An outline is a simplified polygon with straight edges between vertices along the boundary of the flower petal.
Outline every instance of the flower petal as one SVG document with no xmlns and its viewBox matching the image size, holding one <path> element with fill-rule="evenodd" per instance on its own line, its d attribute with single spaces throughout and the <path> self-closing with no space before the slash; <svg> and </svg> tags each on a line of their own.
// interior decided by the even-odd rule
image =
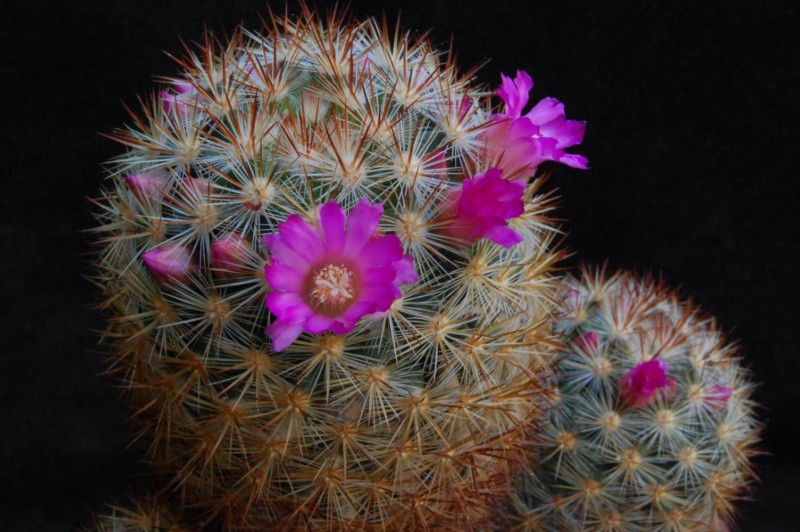
<svg viewBox="0 0 800 532">
<path fill-rule="evenodd" d="M 265 276 L 271 288 L 276 289 L 288 290 L 294 292 L 298 292 L 302 289 L 305 273 L 295 268 L 281 262 L 274 261 L 273 263 L 265 266 Z"/>
<path fill-rule="evenodd" d="M 278 321 L 270 325 L 265 332 L 272 338 L 272 351 L 282 351 L 294 342 L 303 332 L 303 323 L 286 323 Z"/>
<path fill-rule="evenodd" d="M 336 254 L 341 253 L 343 249 L 345 240 L 345 216 L 344 212 L 337 202 L 331 201 L 326 203 L 319 208 L 319 213 L 320 221 L 317 227 L 317 232 L 324 242 L 326 252 Z"/>
<path fill-rule="evenodd" d="M 506 114 L 513 116 L 519 116 L 524 108 L 527 104 L 530 90 L 533 88 L 533 81 L 530 75 L 526 71 L 518 70 L 515 78 L 513 81 L 508 77 L 501 73 L 502 85 L 496 92 L 506 104 Z"/>
<path fill-rule="evenodd" d="M 364 197 L 353 209 L 350 214 L 347 224 L 347 229 L 345 249 L 345 253 L 349 254 L 358 253 L 370 240 L 373 236 L 377 228 L 383 213 L 383 206 L 379 203 L 373 205 Z"/>
</svg>

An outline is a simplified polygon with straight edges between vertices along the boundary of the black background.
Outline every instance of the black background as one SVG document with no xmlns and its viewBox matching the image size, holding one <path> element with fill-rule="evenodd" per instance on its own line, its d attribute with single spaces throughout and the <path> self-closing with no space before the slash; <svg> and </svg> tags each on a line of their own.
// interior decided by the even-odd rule
<svg viewBox="0 0 800 532">
<path fill-rule="evenodd" d="M 405 28 L 425 31 L 443 49 L 453 40 L 462 68 L 491 60 L 478 77 L 496 86 L 500 72 L 529 71 L 536 82 L 534 100 L 549 95 L 565 102 L 569 118 L 588 120 L 587 138 L 576 152 L 589 156 L 591 168 L 587 173 L 558 166 L 550 184 L 560 189 L 569 247 L 577 253 L 567 264 L 609 262 L 611 267 L 658 273 L 714 315 L 739 343 L 761 386 L 756 393 L 767 425 L 754 501 L 741 504 L 743 531 L 800 529 L 795 494 L 800 473 L 798 460 L 800 391 L 797 228 L 798 112 L 800 60 L 792 32 L 800 32 L 796 1 L 712 2 L 654 0 L 589 2 L 551 1 L 430 1 L 353 1 L 353 14 L 400 16 Z M 92 305 L 99 294 L 82 276 L 89 273 L 90 237 L 81 232 L 93 225 L 87 198 L 96 192 L 103 177 L 100 165 L 122 149 L 99 135 L 127 122 L 123 102 L 136 107 L 136 96 L 149 94 L 154 76 L 173 74 L 178 68 L 162 51 L 181 53 L 181 40 L 199 41 L 206 26 L 221 35 L 240 23 L 256 29 L 267 12 L 265 1 L 93 1 L 47 3 L 41 0 L 4 8 L 0 54 L 0 197 L 2 218 L 0 296 L 0 530 L 66 530 L 88 522 L 91 511 L 147 481 L 125 425 L 126 412 L 111 382 L 97 375 L 104 367 L 91 329 L 103 326 Z"/>
</svg>

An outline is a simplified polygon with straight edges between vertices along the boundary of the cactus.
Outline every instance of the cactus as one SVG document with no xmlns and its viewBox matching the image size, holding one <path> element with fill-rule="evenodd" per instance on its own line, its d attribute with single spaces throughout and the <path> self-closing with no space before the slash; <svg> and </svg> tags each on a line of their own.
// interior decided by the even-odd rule
<svg viewBox="0 0 800 532">
<path fill-rule="evenodd" d="M 548 398 L 543 386 L 552 353 L 548 320 L 553 308 L 558 229 L 549 216 L 553 201 L 533 176 L 539 163 L 550 160 L 585 169 L 586 159 L 563 150 L 582 141 L 583 123 L 565 119 L 562 104 L 548 97 L 523 115 L 532 81 L 523 71 L 498 90 L 506 110 L 492 108 L 491 95 L 427 42 L 371 21 L 355 23 L 336 13 L 323 21 L 306 9 L 299 19 L 273 17 L 265 34 L 238 32 L 224 44 L 211 39 L 178 61 L 184 72 L 147 101 L 131 126 L 112 135 L 127 151 L 111 162 L 109 183 L 97 203 L 99 255 L 95 279 L 105 295 L 111 370 L 126 387 L 139 437 L 149 442 L 149 459 L 166 480 L 164 487 L 199 527 L 302 529 L 480 527 L 510 488 L 515 468 L 532 443 L 529 427 L 535 425 Z"/>
<path fill-rule="evenodd" d="M 151 532 L 156 530 L 166 532 L 187 532 L 191 529 L 182 526 L 179 519 L 164 503 L 151 494 L 136 498 L 132 498 L 128 504 L 113 504 L 107 513 L 101 514 L 95 516 L 91 527 L 86 529 L 97 532 Z"/>
<path fill-rule="evenodd" d="M 552 410 L 532 462 L 534 470 L 520 476 L 519 487 L 510 500 L 512 523 L 515 530 L 726 530 L 731 523 L 735 501 L 747 493 L 748 482 L 753 478 L 751 463 L 760 430 L 750 396 L 753 386 L 736 356 L 736 349 L 726 341 L 713 320 L 703 317 L 692 304 L 682 302 L 677 294 L 651 279 L 620 273 L 608 277 L 601 271 L 584 271 L 580 278 L 566 278 L 562 311 L 555 325 L 566 342 L 557 367 L 557 407 Z"/>
</svg>

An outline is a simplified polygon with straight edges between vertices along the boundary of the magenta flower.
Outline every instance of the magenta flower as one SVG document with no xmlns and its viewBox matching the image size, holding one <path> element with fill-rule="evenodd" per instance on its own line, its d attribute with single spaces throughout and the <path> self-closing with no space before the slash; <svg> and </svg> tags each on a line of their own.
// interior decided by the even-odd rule
<svg viewBox="0 0 800 532">
<path fill-rule="evenodd" d="M 125 176 L 124 181 L 137 197 L 142 200 L 156 196 L 164 193 L 169 185 L 169 177 L 165 171 L 155 170 L 138 174 Z"/>
<path fill-rule="evenodd" d="M 505 112 L 493 115 L 490 119 L 487 129 L 482 133 L 482 139 L 486 142 L 489 152 L 488 156 L 496 166 L 504 168 L 507 175 L 515 175 L 519 172 L 528 175 L 532 174 L 538 165 L 545 161 L 556 161 L 575 168 L 586 169 L 589 161 L 583 156 L 565 153 L 564 149 L 581 143 L 585 132 L 585 121 L 567 120 L 563 104 L 553 98 L 546 98 L 540 101 L 524 116 L 522 113 L 528 102 L 530 91 L 533 87 L 533 80 L 525 71 L 518 71 L 515 80 L 501 74 L 502 83 L 496 92 L 506 104 Z"/>
<path fill-rule="evenodd" d="M 191 257 L 191 251 L 187 246 L 176 244 L 168 244 L 159 248 L 146 252 L 141 255 L 144 264 L 157 279 L 161 284 L 168 284 L 170 280 L 185 281 L 188 277 L 188 275 L 192 268 Z"/>
<path fill-rule="evenodd" d="M 331 201 L 319 207 L 319 217 L 314 228 L 297 215 L 290 215 L 284 223 L 279 224 L 278 233 L 265 235 L 263 239 L 271 254 L 271 263 L 265 266 L 265 276 L 272 290 L 267 296 L 266 304 L 275 319 L 265 332 L 271 337 L 274 351 L 284 350 L 303 332 L 318 334 L 328 331 L 343 335 L 352 330 L 360 319 L 367 315 L 386 311 L 403 294 L 398 286 L 418 281 L 411 255 L 404 255 L 400 239 L 394 234 L 380 236 L 375 233 L 384 210 L 381 204 L 372 205 L 367 199 L 362 199 L 352 210 L 348 218 L 338 203 Z"/>
<path fill-rule="evenodd" d="M 248 259 L 252 252 L 250 245 L 244 238 L 237 234 L 233 233 L 229 233 L 218 238 L 214 241 L 211 247 L 211 265 L 218 275 L 225 277 L 242 273 L 248 270 L 247 265 Z"/>
<path fill-rule="evenodd" d="M 653 402 L 656 398 L 658 393 L 663 390 L 669 391 L 674 389 L 675 380 L 667 377 L 669 365 L 660 359 L 653 359 L 638 364 L 620 379 L 619 384 L 620 394 L 623 402 L 635 407 L 645 406 Z"/>
<path fill-rule="evenodd" d="M 501 178 L 502 170 L 492 168 L 483 173 L 464 180 L 460 189 L 454 191 L 443 209 L 445 219 L 450 220 L 443 232 L 467 244 L 474 242 L 482 238 L 487 238 L 498 244 L 508 248 L 522 241 L 523 237 L 507 226 L 507 221 L 524 213 L 525 205 L 522 198 L 525 188 L 525 182 L 520 180 L 512 181 Z"/>
</svg>

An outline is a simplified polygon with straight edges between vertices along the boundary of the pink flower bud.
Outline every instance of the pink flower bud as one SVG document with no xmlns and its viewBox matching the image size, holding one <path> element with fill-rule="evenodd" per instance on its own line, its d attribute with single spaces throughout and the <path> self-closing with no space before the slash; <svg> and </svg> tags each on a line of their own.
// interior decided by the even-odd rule
<svg viewBox="0 0 800 532">
<path fill-rule="evenodd" d="M 247 271 L 247 266 L 248 258 L 251 253 L 251 247 L 249 243 L 239 235 L 234 233 L 230 233 L 222 236 L 214 241 L 211 248 L 211 264 L 216 273 L 222 276 L 230 276 Z"/>
<path fill-rule="evenodd" d="M 184 189 L 191 192 L 202 197 L 207 197 L 211 195 L 213 188 L 213 182 L 207 178 L 197 178 L 185 177 L 181 179 Z"/>
<path fill-rule="evenodd" d="M 176 114 L 179 116 L 184 116 L 190 113 L 195 104 L 198 99 L 198 94 L 194 86 L 187 82 L 183 81 L 177 81 L 173 83 L 173 92 L 167 91 L 161 91 L 162 105 L 166 114 Z"/>
<path fill-rule="evenodd" d="M 706 393 L 705 398 L 713 410 L 722 411 L 725 407 L 732 394 L 732 389 L 728 387 L 717 385 L 715 385 Z"/>
<path fill-rule="evenodd" d="M 638 364 L 619 380 L 619 386 L 620 394 L 623 401 L 633 407 L 641 407 L 646 406 L 654 401 L 661 390 L 669 391 L 674 390 L 675 380 L 667 377 L 669 365 L 660 359 L 653 359 Z"/>
<path fill-rule="evenodd" d="M 132 191 L 139 199 L 143 200 L 147 198 L 157 197 L 165 192 L 169 183 L 169 178 L 165 171 L 158 170 L 130 175 L 125 176 L 124 181 Z"/>
<path fill-rule="evenodd" d="M 145 252 L 141 256 L 145 265 L 150 271 L 162 284 L 167 284 L 170 280 L 185 281 L 191 269 L 191 251 L 187 246 L 176 244 L 168 244 L 159 248 Z"/>
<path fill-rule="evenodd" d="M 580 335 L 574 341 L 575 346 L 582 351 L 587 352 L 593 352 L 597 350 L 600 345 L 600 341 L 598 336 L 595 331 L 590 331 Z"/>
</svg>

